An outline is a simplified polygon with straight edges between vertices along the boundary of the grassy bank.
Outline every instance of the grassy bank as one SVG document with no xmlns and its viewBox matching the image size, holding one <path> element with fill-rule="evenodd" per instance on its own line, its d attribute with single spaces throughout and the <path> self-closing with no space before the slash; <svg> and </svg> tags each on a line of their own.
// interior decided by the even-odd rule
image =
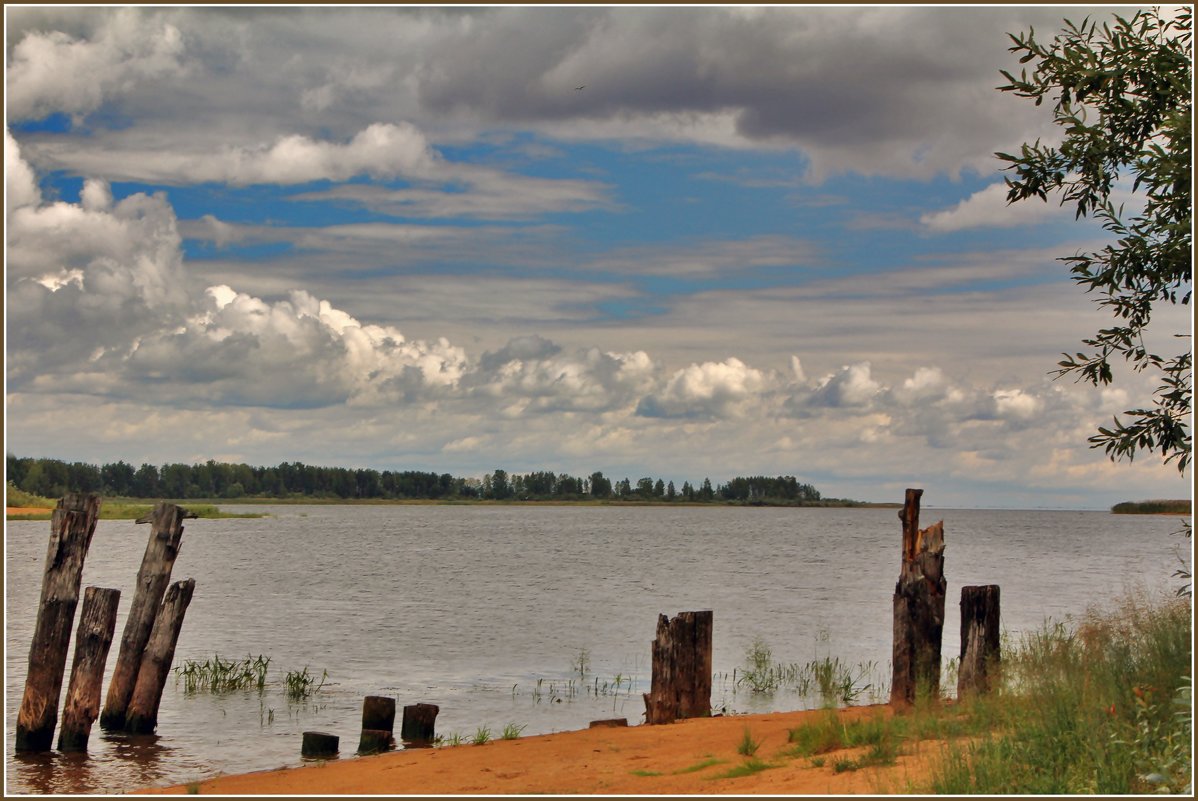
<svg viewBox="0 0 1198 801">
<path fill-rule="evenodd" d="M 59 500 L 30 494 L 10 485 L 6 489 L 6 506 L 27 510 L 20 513 L 6 515 L 8 520 L 49 520 Z M 154 503 L 139 499 L 114 499 L 101 499 L 100 519 L 111 520 L 134 520 L 141 517 L 153 509 Z M 237 513 L 223 511 L 214 504 L 205 502 L 195 503 L 179 500 L 179 504 L 200 518 L 212 519 L 227 518 L 255 518 L 265 516 L 260 513 Z"/>
<path fill-rule="evenodd" d="M 1133 597 L 1112 613 L 1090 614 L 1074 628 L 1056 624 L 1025 637 L 1017 647 L 1003 654 L 1003 684 L 993 696 L 960 705 L 970 738 L 952 742 L 928 789 L 941 794 L 1116 794 L 1161 792 L 1192 792 L 1192 610 L 1189 599 L 1177 598 L 1155 602 Z"/>
</svg>

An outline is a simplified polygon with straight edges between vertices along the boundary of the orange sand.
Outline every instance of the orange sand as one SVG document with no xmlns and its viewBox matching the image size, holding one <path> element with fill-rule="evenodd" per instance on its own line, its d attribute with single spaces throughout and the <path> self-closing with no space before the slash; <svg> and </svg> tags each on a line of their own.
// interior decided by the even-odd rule
<svg viewBox="0 0 1198 801">
<path fill-rule="evenodd" d="M 52 512 L 53 510 L 48 508 L 34 507 L 6 507 L 6 516 L 22 515 L 45 514 Z"/>
<path fill-rule="evenodd" d="M 822 767 L 814 767 L 810 758 L 787 756 L 788 730 L 823 713 L 808 711 L 684 720 L 670 725 L 598 728 L 471 745 L 399 751 L 367 757 L 350 756 L 357 744 L 356 734 L 340 733 L 343 757 L 294 768 L 212 778 L 196 784 L 141 790 L 147 793 L 241 795 L 496 794 L 865 794 L 910 792 L 926 782 L 926 770 L 941 752 L 942 742 L 928 741 L 902 747 L 896 765 L 835 773 L 832 766 L 838 759 L 855 758 L 868 749 L 858 748 L 823 755 Z M 737 752 L 747 727 L 760 746 L 755 759 L 777 766 L 745 776 L 731 778 L 721 776 L 748 760 Z M 840 710 L 843 718 L 892 714 L 887 705 Z"/>
</svg>

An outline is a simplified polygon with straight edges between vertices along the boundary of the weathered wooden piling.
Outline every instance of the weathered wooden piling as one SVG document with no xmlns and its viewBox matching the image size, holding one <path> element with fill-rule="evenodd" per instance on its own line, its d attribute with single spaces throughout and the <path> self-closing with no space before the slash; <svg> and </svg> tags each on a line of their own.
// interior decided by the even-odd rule
<svg viewBox="0 0 1198 801">
<path fill-rule="evenodd" d="M 167 591 L 142 657 L 142 661 L 137 672 L 137 679 L 126 711 L 125 730 L 131 733 L 151 733 L 155 730 L 161 697 L 168 676 L 187 607 L 191 603 L 196 581 L 190 578 L 171 585 Z"/>
<path fill-rule="evenodd" d="M 381 753 L 391 750 L 394 742 L 392 732 L 388 730 L 368 729 L 363 728 L 361 732 L 357 755 L 365 755 Z"/>
<path fill-rule="evenodd" d="M 426 745 L 432 743 L 435 738 L 435 721 L 439 711 L 439 705 L 424 703 L 404 706 L 401 727 L 401 738 L 405 745 Z"/>
<path fill-rule="evenodd" d="M 922 489 L 906 489 L 904 508 L 898 513 L 903 527 L 902 564 L 893 600 L 893 667 L 890 703 L 909 704 L 914 702 L 918 690 L 937 698 L 939 691 L 942 637 L 947 583 L 943 573 L 944 551 L 943 520 L 921 531 L 918 526 Z"/>
<path fill-rule="evenodd" d="M 678 719 L 704 716 L 710 714 L 712 663 L 713 611 L 681 612 L 672 620 L 663 614 L 659 616 L 655 640 L 652 644 L 652 667 L 650 692 L 644 694 L 646 709 L 646 723 L 651 724 L 668 723 Z"/>
<path fill-rule="evenodd" d="M 158 503 L 150 513 L 135 522 L 150 523 L 150 535 L 137 576 L 135 588 L 100 720 L 101 726 L 107 729 L 124 729 L 128 707 L 136 685 L 143 656 L 170 579 L 172 569 L 180 548 L 183 529 L 182 520 L 197 516 L 174 504 Z"/>
<path fill-rule="evenodd" d="M 301 756 L 311 758 L 329 757 L 339 754 L 339 737 L 328 733 L 315 731 L 305 731 L 302 735 Z"/>
<path fill-rule="evenodd" d="M 376 753 L 390 749 L 392 745 L 396 702 L 394 698 L 383 696 L 366 696 L 363 703 L 362 722 L 362 729 L 358 751 L 359 754 Z"/>
<path fill-rule="evenodd" d="M 69 494 L 59 500 L 51 519 L 51 533 L 44 570 L 40 603 L 28 660 L 28 671 L 24 693 L 18 713 L 15 743 L 16 752 L 46 751 L 51 748 L 71 631 L 81 586 L 84 563 L 95 529 L 100 507 L 100 497 L 94 494 Z"/>
<path fill-rule="evenodd" d="M 998 585 L 964 586 L 961 593 L 961 650 L 959 664 L 957 691 L 958 698 L 971 694 L 983 694 L 989 691 L 1000 666 L 1000 589 Z"/>
<path fill-rule="evenodd" d="M 613 718 L 609 719 L 602 719 L 589 722 L 589 728 L 608 728 L 627 727 L 628 723 L 626 718 Z"/>
<path fill-rule="evenodd" d="M 371 729 L 384 730 L 389 732 L 393 731 L 396 708 L 396 701 L 393 697 L 381 696 L 366 696 L 363 703 L 362 724 L 362 729 Z"/>
<path fill-rule="evenodd" d="M 99 714 L 102 682 L 107 656 L 114 636 L 120 593 L 117 589 L 86 587 L 80 619 L 76 634 L 74 659 L 59 731 L 58 751 L 86 751 L 93 723 Z"/>
</svg>

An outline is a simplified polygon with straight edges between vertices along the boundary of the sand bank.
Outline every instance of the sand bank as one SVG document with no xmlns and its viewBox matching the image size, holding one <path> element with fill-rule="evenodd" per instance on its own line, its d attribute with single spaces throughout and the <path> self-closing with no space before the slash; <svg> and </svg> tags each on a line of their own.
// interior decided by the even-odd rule
<svg viewBox="0 0 1198 801">
<path fill-rule="evenodd" d="M 910 792 L 926 780 L 925 769 L 941 753 L 942 743 L 929 740 L 902 748 L 895 765 L 834 772 L 836 761 L 861 755 L 867 748 L 851 749 L 822 755 L 822 759 L 787 755 L 789 730 L 824 713 L 807 711 L 685 720 L 670 725 L 599 728 L 431 749 L 402 750 L 374 756 L 351 756 L 357 744 L 356 733 L 340 732 L 343 757 L 295 768 L 222 776 L 179 786 L 141 790 L 146 793 L 241 795 L 496 794 L 865 794 Z M 737 751 L 747 728 L 760 745 L 755 758 L 772 767 L 744 776 L 726 775 L 750 760 Z M 839 713 L 846 719 L 892 713 L 887 705 L 844 709 Z"/>
</svg>

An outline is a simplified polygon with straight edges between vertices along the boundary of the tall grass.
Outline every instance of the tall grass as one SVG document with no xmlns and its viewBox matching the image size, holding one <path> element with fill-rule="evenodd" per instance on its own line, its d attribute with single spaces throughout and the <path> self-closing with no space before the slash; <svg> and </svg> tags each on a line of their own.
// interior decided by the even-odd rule
<svg viewBox="0 0 1198 801">
<path fill-rule="evenodd" d="M 936 771 L 931 790 L 940 794 L 1118 794 L 1156 792 L 1192 792 L 1192 673 L 1192 611 L 1188 598 L 1154 602 L 1133 596 L 1114 612 L 1090 613 L 1075 627 L 1054 623 L 1024 637 L 1012 652 L 1003 654 L 1001 685 L 990 698 L 982 697 L 971 705 L 972 714 L 987 715 L 993 722 L 995 732 L 966 746 L 954 745 Z"/>
<path fill-rule="evenodd" d="M 835 657 L 825 657 L 802 663 L 782 663 L 774 660 L 771 648 L 760 638 L 755 638 L 745 652 L 745 669 L 735 678 L 734 689 L 745 685 L 754 694 L 770 694 L 782 689 L 792 690 L 803 696 L 819 696 L 822 706 L 850 705 L 875 687 L 869 678 L 876 669 L 875 663 L 870 662 L 857 665 L 855 670 Z"/>
</svg>

